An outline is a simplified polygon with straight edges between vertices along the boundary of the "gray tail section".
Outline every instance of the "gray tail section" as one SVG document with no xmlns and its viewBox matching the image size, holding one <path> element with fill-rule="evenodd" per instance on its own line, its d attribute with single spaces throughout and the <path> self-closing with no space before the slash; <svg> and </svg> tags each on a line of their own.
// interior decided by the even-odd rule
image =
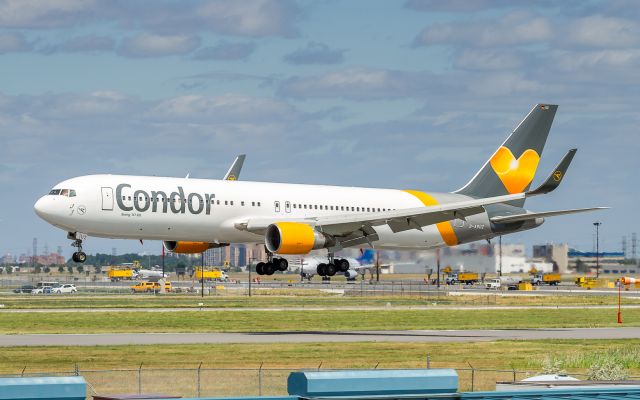
<svg viewBox="0 0 640 400">
<path fill-rule="evenodd" d="M 489 197 L 524 192 L 528 190 L 532 182 L 541 156 L 558 106 L 547 104 L 537 104 L 469 182 L 463 187 L 455 192 L 477 198 Z M 509 203 L 521 208 L 524 204 L 524 199 Z"/>
</svg>

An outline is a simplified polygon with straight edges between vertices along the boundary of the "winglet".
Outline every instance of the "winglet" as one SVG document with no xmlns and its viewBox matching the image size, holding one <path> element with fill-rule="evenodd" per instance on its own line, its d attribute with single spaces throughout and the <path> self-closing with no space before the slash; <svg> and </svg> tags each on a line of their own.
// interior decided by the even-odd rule
<svg viewBox="0 0 640 400">
<path fill-rule="evenodd" d="M 243 154 L 238 155 L 233 163 L 225 175 L 223 180 L 229 180 L 233 181 L 238 180 L 246 155 Z"/>
<path fill-rule="evenodd" d="M 527 192 L 527 196 L 531 196 L 550 193 L 558 187 L 562 181 L 569 166 L 577 150 L 578 149 L 570 149 L 553 171 L 542 184 L 535 189 L 531 191 Z"/>
</svg>

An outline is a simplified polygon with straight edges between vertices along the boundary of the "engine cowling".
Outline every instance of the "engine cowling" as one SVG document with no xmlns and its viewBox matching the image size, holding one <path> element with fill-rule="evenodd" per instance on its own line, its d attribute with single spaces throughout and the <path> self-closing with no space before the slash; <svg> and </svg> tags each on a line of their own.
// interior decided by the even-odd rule
<svg viewBox="0 0 640 400">
<path fill-rule="evenodd" d="M 334 245 L 335 241 L 332 237 L 321 232 L 316 231 L 314 228 L 307 224 L 295 222 L 279 222 L 268 226 L 265 236 L 265 243 L 268 250 L 273 253 L 282 254 L 306 254 L 313 250 L 329 247 Z"/>
<path fill-rule="evenodd" d="M 358 274 L 358 272 L 354 270 L 348 270 L 344 272 L 344 276 L 349 280 L 352 280 L 357 278 Z"/>
<path fill-rule="evenodd" d="M 194 254 L 201 253 L 211 248 L 222 247 L 229 244 L 221 244 L 205 242 L 179 241 L 164 241 L 163 243 L 166 249 L 167 250 L 174 253 L 187 254 Z"/>
</svg>

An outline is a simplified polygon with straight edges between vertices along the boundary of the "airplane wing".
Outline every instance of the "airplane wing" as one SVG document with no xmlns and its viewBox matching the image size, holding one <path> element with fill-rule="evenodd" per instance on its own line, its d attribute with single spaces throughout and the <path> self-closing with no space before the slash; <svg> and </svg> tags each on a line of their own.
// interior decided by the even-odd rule
<svg viewBox="0 0 640 400">
<path fill-rule="evenodd" d="M 276 222 L 296 222 L 305 223 L 321 231 L 339 238 L 344 247 L 370 243 L 378 239 L 374 226 L 381 226 L 388 225 L 393 232 L 400 232 L 412 229 L 422 230 L 422 227 L 458 218 L 463 219 L 472 215 L 484 212 L 483 206 L 491 204 L 502 203 L 525 198 L 525 193 L 506 195 L 480 199 L 468 200 L 440 205 L 371 213 L 352 214 L 292 219 L 257 218 L 235 223 L 237 229 L 249 231 L 258 234 L 264 234 L 269 225 Z"/>
<path fill-rule="evenodd" d="M 490 220 L 495 223 L 506 223 L 519 222 L 539 218 L 549 217 L 584 212 L 607 209 L 610 207 L 593 207 L 591 208 L 571 209 L 567 210 L 563 210 L 540 212 L 532 212 L 521 214 L 512 215 L 504 216 L 500 216 L 492 217 Z"/>
<path fill-rule="evenodd" d="M 224 177 L 223 180 L 238 180 L 246 155 L 245 154 L 241 154 L 236 157 L 236 158 Z"/>
</svg>

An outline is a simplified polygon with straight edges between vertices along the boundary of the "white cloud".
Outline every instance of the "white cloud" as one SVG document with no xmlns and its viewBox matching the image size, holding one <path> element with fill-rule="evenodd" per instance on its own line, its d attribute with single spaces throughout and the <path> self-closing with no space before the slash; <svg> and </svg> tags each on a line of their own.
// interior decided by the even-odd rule
<svg viewBox="0 0 640 400">
<path fill-rule="evenodd" d="M 486 20 L 479 22 L 462 22 L 458 21 L 449 23 L 429 25 L 414 39 L 414 45 L 419 46 L 450 44 L 471 44 L 484 47 L 526 44 L 544 42 L 552 37 L 553 32 L 551 23 L 545 18 L 532 15 L 528 13 L 519 11 L 510 13 L 497 20 Z"/>
<path fill-rule="evenodd" d="M 640 65 L 640 49 L 609 49 L 605 50 L 583 51 L 558 51 L 554 53 L 553 57 L 560 68 L 566 71 L 575 71 L 587 68 L 597 67 L 602 68 L 632 68 Z"/>
<path fill-rule="evenodd" d="M 188 54 L 195 50 L 200 44 L 201 40 L 199 37 L 190 35 L 159 35 L 148 33 L 141 33 L 131 37 L 124 39 L 118 52 L 122 55 L 132 57 L 156 57 Z"/>
<path fill-rule="evenodd" d="M 465 49 L 455 56 L 454 61 L 454 66 L 464 69 L 473 70 L 489 70 L 512 69 L 522 66 L 522 59 L 517 54 L 510 50 L 494 49 Z"/>
<path fill-rule="evenodd" d="M 32 46 L 25 38 L 23 34 L 17 33 L 0 33 L 0 54 L 15 52 L 21 52 L 30 50 Z"/>
<path fill-rule="evenodd" d="M 98 3 L 94 0 L 50 0 L 46 1 L 34 0 L 2 0 L 0 3 L 0 26 L 14 28 L 52 28 L 77 24 L 81 22 L 82 18 L 93 14 Z"/>
<path fill-rule="evenodd" d="M 360 68 L 351 68 L 315 76 L 295 77 L 283 81 L 278 89 L 278 93 L 286 97 L 305 98 L 319 97 L 336 98 L 344 98 L 361 100 L 409 97 L 425 95 L 429 89 L 437 86 L 438 82 L 432 74 L 419 72 L 410 72 L 393 70 Z"/>
<path fill-rule="evenodd" d="M 569 26 L 568 31 L 568 41 L 580 45 L 598 47 L 626 47 L 635 46 L 640 43 L 640 27 L 637 21 L 627 19 L 598 15 L 594 15 L 578 19 Z"/>
<path fill-rule="evenodd" d="M 309 42 L 305 48 L 298 49 L 284 57 L 285 61 L 291 64 L 334 64 L 341 63 L 344 59 L 345 49 L 331 49 L 326 44 L 314 42 Z"/>
</svg>

